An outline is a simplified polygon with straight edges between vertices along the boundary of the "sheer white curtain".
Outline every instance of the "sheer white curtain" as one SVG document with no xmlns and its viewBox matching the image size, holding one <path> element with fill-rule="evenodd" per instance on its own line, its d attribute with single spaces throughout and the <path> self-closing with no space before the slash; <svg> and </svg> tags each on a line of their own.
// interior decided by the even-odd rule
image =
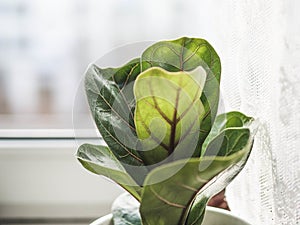
<svg viewBox="0 0 300 225">
<path fill-rule="evenodd" d="M 300 196 L 299 192 L 300 184 L 299 162 L 300 130 L 300 10 L 300 0 L 235 0 L 223 2 L 224 21 L 219 22 L 224 26 L 223 35 L 226 47 L 221 56 L 223 63 L 222 84 L 223 96 L 229 108 L 240 110 L 259 119 L 261 124 L 257 134 L 252 154 L 244 170 L 230 186 L 227 191 L 227 196 L 232 210 L 256 225 L 294 225 L 300 223 Z"/>
</svg>

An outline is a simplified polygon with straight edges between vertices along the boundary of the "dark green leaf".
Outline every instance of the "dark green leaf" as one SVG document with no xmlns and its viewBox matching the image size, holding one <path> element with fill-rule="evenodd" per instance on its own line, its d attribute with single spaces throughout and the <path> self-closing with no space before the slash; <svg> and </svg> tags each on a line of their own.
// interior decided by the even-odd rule
<svg viewBox="0 0 300 225">
<path fill-rule="evenodd" d="M 114 224 L 117 225 L 142 225 L 141 219 L 139 211 L 139 207 L 140 205 L 138 201 L 128 194 L 124 193 L 115 200 L 112 206 L 112 211 Z"/>
<path fill-rule="evenodd" d="M 138 141 L 136 135 L 133 119 L 133 112 L 135 105 L 133 93 L 133 83 L 140 71 L 140 63 L 139 59 L 135 59 L 124 66 L 120 68 L 111 68 L 101 69 L 94 65 L 90 66 L 86 74 L 85 81 L 85 87 L 89 104 L 93 117 L 100 132 L 103 138 L 113 153 L 117 158 L 122 163 L 124 167 L 139 183 L 143 183 L 143 178 L 147 172 L 144 167 L 134 168 L 131 166 L 141 166 L 145 164 L 136 150 Z"/>
<path fill-rule="evenodd" d="M 221 65 L 219 57 L 211 45 L 205 39 L 191 38 L 184 37 L 179 39 L 171 41 L 161 41 L 149 47 L 143 54 L 141 59 L 143 63 L 142 69 L 143 71 L 151 67 L 157 66 L 172 72 L 181 71 L 191 71 L 201 65 L 206 71 L 207 77 L 204 89 L 200 99 L 203 104 L 205 109 L 205 115 L 201 124 L 201 132 L 199 136 L 199 149 L 208 134 L 214 121 L 215 116 L 218 108 L 219 94 L 219 87 L 221 72 Z"/>
<path fill-rule="evenodd" d="M 108 147 L 104 146 L 99 146 L 87 144 L 82 144 L 77 152 L 77 157 L 81 164 L 87 169 L 92 172 L 96 174 L 105 176 L 116 182 L 130 193 L 137 199 L 140 200 L 140 195 L 141 189 L 129 175 L 128 175 L 123 167 L 109 149 Z"/>
<path fill-rule="evenodd" d="M 194 202 L 193 203 L 191 208 L 188 213 L 187 218 L 185 225 L 201 225 L 204 214 L 205 206 L 203 206 L 203 203 L 213 196 L 218 193 L 226 187 L 239 173 L 243 168 L 246 163 L 252 148 L 253 141 L 254 140 L 250 139 L 247 145 L 244 149 L 230 156 L 241 153 L 241 152 L 245 152 L 245 156 L 235 163 L 228 167 L 217 176 L 205 185 L 200 192 L 198 192 Z M 225 158 L 229 156 L 216 156 L 218 157 Z"/>
<path fill-rule="evenodd" d="M 243 168 L 252 147 L 254 131 L 254 129 L 251 134 L 249 129 L 253 118 L 245 116 L 245 115 L 239 112 L 230 112 L 217 116 L 217 117 L 210 133 L 203 144 L 203 153 L 205 157 L 217 155 L 219 157 L 225 156 L 226 157 L 241 151 L 247 150 L 248 152 L 242 160 L 224 171 L 222 173 L 218 178 L 206 185 L 205 190 L 199 193 L 196 198 L 189 213 L 186 225 L 201 225 L 201 218 L 199 219 L 198 215 L 203 215 L 204 209 L 202 208 L 203 202 L 207 202 L 208 199 L 225 188 Z"/>
<path fill-rule="evenodd" d="M 142 191 L 142 198 L 140 210 L 142 219 L 144 225 L 166 225 L 185 224 L 191 206 L 197 194 L 201 193 L 205 189 L 205 185 L 223 171 L 232 167 L 244 158 L 249 153 L 250 147 L 248 147 L 243 150 L 225 157 L 212 157 L 194 158 L 187 160 L 181 160 L 158 167 L 149 173 L 145 181 L 143 190 Z M 164 176 L 169 177 L 162 181 L 161 181 Z"/>
<path fill-rule="evenodd" d="M 206 75 L 205 71 L 200 67 L 190 72 L 169 72 L 156 66 L 140 74 L 136 80 L 134 88 L 134 93 L 136 100 L 136 108 L 134 118 L 137 134 L 142 141 L 144 151 L 140 153 L 146 164 L 154 164 L 160 162 L 165 159 L 173 153 L 172 160 L 185 158 L 189 158 L 194 154 L 198 141 L 200 122 L 204 114 L 204 109 L 202 104 L 200 98 L 205 81 Z"/>
<path fill-rule="evenodd" d="M 206 206 L 209 199 L 205 196 L 201 195 L 198 195 L 193 203 L 192 207 L 188 213 L 188 217 L 186 222 L 185 225 L 201 225 L 205 215 Z"/>
<path fill-rule="evenodd" d="M 218 115 L 212 128 L 210 132 L 202 146 L 202 155 L 218 155 L 220 156 L 235 152 L 243 148 L 247 144 L 249 137 L 250 133 L 248 127 L 254 119 L 252 117 L 248 117 L 243 114 L 239 112 L 233 111 L 234 112 L 223 113 L 225 114 Z M 233 140 L 230 142 L 227 140 Z"/>
</svg>

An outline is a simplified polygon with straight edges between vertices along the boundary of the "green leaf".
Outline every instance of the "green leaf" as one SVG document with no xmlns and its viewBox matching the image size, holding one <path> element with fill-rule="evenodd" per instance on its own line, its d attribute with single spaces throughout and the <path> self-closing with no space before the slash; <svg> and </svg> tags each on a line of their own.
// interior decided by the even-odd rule
<svg viewBox="0 0 300 225">
<path fill-rule="evenodd" d="M 232 153 L 241 149 L 246 145 L 249 138 L 250 133 L 248 129 L 247 129 L 253 120 L 253 118 L 245 115 L 239 112 L 234 111 L 218 115 L 212 128 L 211 131 L 204 142 L 202 146 L 202 155 L 206 154 L 207 155 L 217 155 L 221 156 L 223 155 L 227 155 L 230 150 Z M 236 140 L 229 143 L 227 139 Z M 211 143 L 213 139 L 215 142 Z"/>
<path fill-rule="evenodd" d="M 185 158 L 189 158 L 194 154 L 198 141 L 200 122 L 204 114 L 204 108 L 199 98 L 200 98 L 205 81 L 206 74 L 202 67 L 197 68 L 190 72 L 169 72 L 163 69 L 157 67 L 153 67 L 140 74 L 136 80 L 134 88 L 134 93 L 136 100 L 136 106 L 134 118 L 137 134 L 142 141 L 143 151 L 139 153 L 146 164 L 153 164 L 158 163 L 165 159 L 172 154 L 172 160 Z"/>
<path fill-rule="evenodd" d="M 108 147 L 104 146 L 99 146 L 88 144 L 84 144 L 79 147 L 77 153 L 77 157 L 81 164 L 87 169 L 92 172 L 96 174 L 105 176 L 109 178 L 117 183 L 130 193 L 138 200 L 140 201 L 140 195 L 141 189 L 136 183 L 128 174 L 120 163 L 112 153 Z"/>
<path fill-rule="evenodd" d="M 219 133 L 212 139 L 207 146 L 205 156 L 198 158 L 194 158 L 187 160 L 182 160 L 160 166 L 150 172 L 145 181 L 142 193 L 142 200 L 140 210 L 143 222 L 149 225 L 155 224 L 168 225 L 174 224 L 201 225 L 205 210 L 205 204 L 211 197 L 225 188 L 243 168 L 251 151 L 253 142 L 254 132 L 250 131 L 250 124 L 253 119 L 245 116 L 241 113 L 231 112 L 228 117 L 221 115 L 218 117 L 216 127 L 220 127 L 221 121 L 226 120 L 227 128 L 218 129 Z M 236 116 L 245 122 L 242 124 L 248 128 L 241 127 L 241 123 L 237 122 Z M 164 176 L 167 179 L 163 180 Z"/>
<path fill-rule="evenodd" d="M 214 157 L 194 158 L 187 160 L 182 160 L 167 164 L 156 168 L 150 172 L 145 181 L 143 190 L 142 191 L 142 198 L 140 210 L 142 219 L 144 225 L 164 225 L 185 224 L 189 211 L 196 195 L 202 192 L 206 188 L 204 188 L 212 179 L 223 171 L 231 167 L 237 163 L 246 156 L 250 149 L 248 148 L 231 155 L 224 157 Z M 163 176 L 170 177 L 165 180 L 161 181 Z"/>
<path fill-rule="evenodd" d="M 219 177 L 209 184 L 206 187 L 204 191 L 199 193 L 196 198 L 189 213 L 186 225 L 201 225 L 205 210 L 205 206 L 203 209 L 203 203 L 208 201 L 207 200 L 211 197 L 225 188 L 243 168 L 252 147 L 254 131 L 250 132 L 250 126 L 253 121 L 253 117 L 248 117 L 239 112 L 230 112 L 217 116 L 217 117 L 210 133 L 203 144 L 203 154 L 205 157 L 217 155 L 218 157 L 231 155 L 241 151 L 248 150 L 246 157 L 235 165 L 227 169 Z"/>
<path fill-rule="evenodd" d="M 251 138 L 250 140 L 243 150 L 232 154 L 235 155 L 244 152 L 245 154 L 243 158 L 225 169 L 213 179 L 204 186 L 200 192 L 198 192 L 194 201 L 191 208 L 188 213 L 187 218 L 185 225 L 201 225 L 205 212 L 205 207 L 204 203 L 208 201 L 211 197 L 218 193 L 226 187 L 239 173 L 242 170 L 246 163 L 252 148 L 253 141 Z M 204 156 L 207 157 L 209 156 Z M 219 157 L 221 156 L 216 156 Z"/>
<path fill-rule="evenodd" d="M 201 225 L 205 215 L 206 206 L 208 202 L 209 198 L 205 196 L 201 195 L 198 195 L 193 203 L 192 207 L 188 213 L 188 217 L 186 223 L 184 224 L 189 225 Z"/>
<path fill-rule="evenodd" d="M 137 76 L 140 72 L 140 63 L 139 58 L 131 61 L 127 64 L 120 68 L 109 68 L 103 69 L 99 68 L 95 65 L 91 65 L 86 73 L 85 82 L 85 87 L 88 100 L 92 114 L 98 129 L 110 149 L 116 157 L 122 163 L 124 167 L 134 178 L 137 182 L 142 183 L 145 175 L 147 173 L 143 161 L 136 150 L 138 141 L 133 120 L 133 114 L 135 103 L 133 93 L 133 84 Z"/>
<path fill-rule="evenodd" d="M 139 207 L 140 205 L 138 201 L 128 194 L 124 193 L 124 194 L 120 195 L 114 202 L 112 206 L 113 221 L 115 225 L 142 225 L 141 219 L 139 211 Z"/>
<path fill-rule="evenodd" d="M 143 62 L 142 71 L 144 71 L 150 67 L 160 67 L 172 72 L 181 71 L 191 71 L 201 65 L 206 71 L 207 77 L 203 92 L 201 96 L 201 102 L 203 103 L 205 110 L 205 115 L 201 124 L 201 132 L 199 136 L 199 146 L 201 149 L 201 145 L 210 131 L 212 125 L 214 121 L 217 112 L 219 99 L 219 87 L 221 72 L 221 64 L 220 59 L 213 47 L 204 39 L 192 38 L 183 37 L 179 39 L 171 41 L 161 41 L 151 46 L 142 54 L 141 61 Z"/>
</svg>

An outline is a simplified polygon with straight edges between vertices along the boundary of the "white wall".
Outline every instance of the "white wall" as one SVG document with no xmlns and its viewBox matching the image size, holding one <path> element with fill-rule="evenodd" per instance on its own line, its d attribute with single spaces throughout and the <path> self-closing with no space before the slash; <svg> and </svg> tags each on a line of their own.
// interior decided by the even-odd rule
<svg viewBox="0 0 300 225">
<path fill-rule="evenodd" d="M 108 213 L 112 202 L 122 191 L 119 187 L 111 182 L 99 176 L 90 173 L 83 168 L 76 159 L 75 155 L 77 144 L 72 140 L 0 140 L 0 218 L 6 217 L 96 217 Z"/>
</svg>

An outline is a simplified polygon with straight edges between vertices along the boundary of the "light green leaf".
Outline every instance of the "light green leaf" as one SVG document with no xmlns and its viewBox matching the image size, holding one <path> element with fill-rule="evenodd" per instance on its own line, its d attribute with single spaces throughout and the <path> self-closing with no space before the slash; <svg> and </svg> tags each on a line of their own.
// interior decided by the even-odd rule
<svg viewBox="0 0 300 225">
<path fill-rule="evenodd" d="M 128 174 L 120 163 L 112 153 L 108 147 L 104 146 L 99 146 L 88 144 L 84 144 L 79 147 L 77 153 L 77 157 L 81 164 L 87 169 L 92 172 L 96 174 L 105 176 L 109 178 L 117 183 L 130 193 L 138 200 L 140 201 L 140 195 L 141 189 L 135 182 Z"/>
<path fill-rule="evenodd" d="M 190 72 L 169 72 L 163 69 L 157 67 L 153 67 L 140 74 L 136 80 L 134 88 L 134 93 L 136 100 L 136 106 L 134 118 L 137 134 L 142 141 L 143 151 L 139 153 L 146 164 L 151 164 L 158 163 L 165 159 L 172 154 L 172 160 L 185 158 L 189 158 L 194 154 L 198 141 L 200 122 L 204 114 L 204 108 L 199 98 L 200 98 L 205 81 L 206 75 L 205 71 L 200 67 Z"/>
<path fill-rule="evenodd" d="M 250 147 L 226 157 L 212 157 L 194 158 L 187 160 L 182 160 L 167 164 L 156 168 L 150 172 L 145 181 L 142 193 L 142 198 L 140 210 L 142 219 L 144 225 L 164 225 L 185 224 L 188 214 L 196 195 L 205 190 L 205 185 L 223 171 L 232 167 L 248 155 Z M 162 176 L 170 177 L 165 180 L 161 181 Z"/>
<path fill-rule="evenodd" d="M 142 225 L 141 219 L 139 211 L 139 206 L 140 206 L 139 202 L 130 195 L 126 193 L 120 195 L 114 202 L 112 206 L 113 221 L 115 225 Z"/>
<path fill-rule="evenodd" d="M 120 68 L 109 68 L 103 69 L 99 68 L 95 65 L 91 65 L 86 73 L 85 82 L 85 87 L 88 100 L 93 117 L 100 133 L 112 152 L 123 165 L 126 170 L 131 174 L 138 183 L 142 183 L 145 175 L 147 174 L 143 161 L 136 150 L 138 141 L 136 135 L 135 126 L 133 120 L 133 114 L 135 103 L 133 93 L 133 84 L 137 76 L 140 72 L 140 59 L 136 59 L 131 61 L 127 64 Z M 132 169 L 132 166 L 139 166 L 140 172 L 136 169 Z"/>
<path fill-rule="evenodd" d="M 204 39 L 192 38 L 183 37 L 179 39 L 170 41 L 164 41 L 158 42 L 151 46 L 142 54 L 141 61 L 143 62 L 142 71 L 144 71 L 150 67 L 161 67 L 171 72 L 184 71 L 190 71 L 200 66 L 202 66 L 206 71 L 207 77 L 203 92 L 201 96 L 201 102 L 203 103 L 205 110 L 205 114 L 201 124 L 201 132 L 199 136 L 199 149 L 201 145 L 210 131 L 212 125 L 214 121 L 217 112 L 219 99 L 219 87 L 221 72 L 221 64 L 220 59 L 213 47 Z"/>
</svg>

